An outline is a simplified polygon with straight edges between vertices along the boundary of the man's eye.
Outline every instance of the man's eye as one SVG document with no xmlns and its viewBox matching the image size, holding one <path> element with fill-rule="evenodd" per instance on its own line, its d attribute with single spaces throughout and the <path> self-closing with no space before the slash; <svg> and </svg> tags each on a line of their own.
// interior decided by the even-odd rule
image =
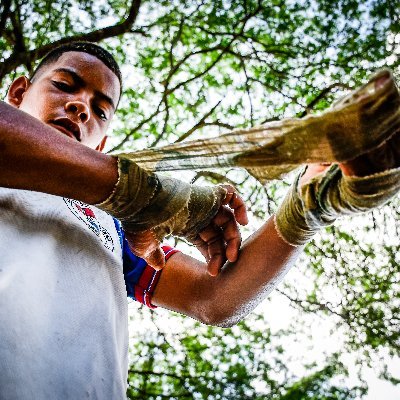
<svg viewBox="0 0 400 400">
<path fill-rule="evenodd" d="M 57 81 L 53 81 L 53 84 L 58 88 L 63 91 L 67 92 L 71 92 L 75 89 L 73 87 L 66 83 Z"/>
<path fill-rule="evenodd" d="M 105 113 L 102 109 L 98 107 L 94 107 L 94 110 L 96 114 L 101 120 L 106 121 L 108 119 L 106 114 Z"/>
</svg>

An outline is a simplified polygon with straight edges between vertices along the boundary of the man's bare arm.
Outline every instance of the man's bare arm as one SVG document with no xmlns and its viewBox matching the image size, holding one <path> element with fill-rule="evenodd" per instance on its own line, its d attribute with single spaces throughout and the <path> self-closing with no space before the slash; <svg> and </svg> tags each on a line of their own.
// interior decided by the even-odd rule
<svg viewBox="0 0 400 400">
<path fill-rule="evenodd" d="M 105 199 L 111 192 L 118 178 L 116 160 L 112 157 L 89 148 L 69 138 L 26 113 L 0 101 L 0 186 L 44 192 L 50 194 L 73 198 L 89 204 L 95 204 Z"/>
<path fill-rule="evenodd" d="M 227 263 L 216 277 L 212 277 L 207 274 L 205 264 L 184 254 L 178 253 L 174 255 L 168 260 L 165 268 L 162 273 L 153 297 L 153 304 L 176 311 L 212 325 L 229 326 L 238 322 L 266 298 L 291 267 L 302 250 L 302 247 L 293 247 L 282 240 L 277 234 L 272 217 L 244 243 L 236 263 Z"/>
</svg>

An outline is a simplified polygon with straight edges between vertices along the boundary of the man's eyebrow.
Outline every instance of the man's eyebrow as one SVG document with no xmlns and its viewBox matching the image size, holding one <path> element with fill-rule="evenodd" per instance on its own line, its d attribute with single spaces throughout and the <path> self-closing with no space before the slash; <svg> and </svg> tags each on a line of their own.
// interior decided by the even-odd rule
<svg viewBox="0 0 400 400">
<path fill-rule="evenodd" d="M 86 85 L 86 83 L 82 77 L 80 76 L 74 71 L 68 68 L 62 68 L 62 67 L 54 70 L 54 72 L 62 72 L 70 75 L 76 84 L 82 87 Z M 113 109 L 114 111 L 115 109 L 115 105 L 111 97 L 99 91 L 95 91 L 95 95 L 109 103 Z"/>
</svg>

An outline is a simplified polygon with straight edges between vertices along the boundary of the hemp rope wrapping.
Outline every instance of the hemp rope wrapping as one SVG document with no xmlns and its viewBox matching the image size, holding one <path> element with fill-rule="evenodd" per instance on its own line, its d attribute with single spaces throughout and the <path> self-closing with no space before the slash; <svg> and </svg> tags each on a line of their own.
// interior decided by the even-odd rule
<svg viewBox="0 0 400 400">
<path fill-rule="evenodd" d="M 132 232 L 139 232 L 152 229 L 157 240 L 161 241 L 167 235 L 174 234 L 192 241 L 196 239 L 197 235 L 211 220 L 218 210 L 226 194 L 226 190 L 219 186 L 211 187 L 203 187 L 186 183 L 176 179 L 152 173 L 140 167 L 135 163 L 123 157 L 118 157 L 118 167 L 119 179 L 111 195 L 104 201 L 96 206 L 109 213 L 120 220 L 125 230 Z"/>
<path fill-rule="evenodd" d="M 163 147 L 147 149 L 130 153 L 121 154 L 149 171 L 159 172 L 234 167 L 246 168 L 251 174 L 263 183 L 272 179 L 278 179 L 288 172 L 303 164 L 325 162 L 340 162 L 349 160 L 374 148 L 400 129 L 400 96 L 390 70 L 383 70 L 372 76 L 368 83 L 348 95 L 320 115 L 310 115 L 303 118 L 289 118 L 248 129 L 238 129 L 216 137 L 172 144 Z M 386 77 L 385 83 L 377 89 L 375 82 Z"/>
<path fill-rule="evenodd" d="M 263 183 L 271 179 L 275 179 L 305 163 L 330 162 L 340 162 L 350 160 L 376 147 L 400 129 L 400 95 L 390 71 L 384 70 L 374 75 L 368 83 L 344 98 L 319 115 L 311 115 L 301 119 L 291 118 L 248 129 L 239 129 L 214 138 L 196 140 L 130 153 L 117 154 L 119 161 L 119 181 L 110 197 L 98 206 L 121 220 L 124 226 L 134 232 L 153 229 L 158 240 L 169 234 L 181 235 L 192 241 L 201 229 L 209 223 L 217 211 L 225 195 L 224 188 L 202 188 L 182 182 L 173 178 L 162 177 L 158 172 L 167 171 L 235 167 L 245 168 Z"/>
<path fill-rule="evenodd" d="M 289 244 L 296 246 L 305 244 L 316 233 L 322 228 L 331 225 L 339 216 L 352 215 L 368 211 L 384 204 L 392 198 L 400 189 L 400 167 L 391 169 L 368 176 L 360 177 L 343 175 L 337 164 L 332 166 L 314 177 L 310 181 L 299 188 L 298 183 L 301 173 L 291 187 L 277 211 L 275 215 L 275 226 L 280 237 Z"/>
</svg>

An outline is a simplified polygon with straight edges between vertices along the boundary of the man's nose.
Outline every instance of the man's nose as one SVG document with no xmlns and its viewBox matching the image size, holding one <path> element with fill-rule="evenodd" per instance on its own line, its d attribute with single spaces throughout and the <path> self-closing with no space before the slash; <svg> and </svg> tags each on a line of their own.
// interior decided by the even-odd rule
<svg viewBox="0 0 400 400">
<path fill-rule="evenodd" d="M 67 113 L 70 113 L 79 118 L 80 123 L 86 123 L 90 118 L 90 112 L 89 108 L 86 103 L 76 100 L 77 101 L 72 101 L 65 104 L 65 109 Z"/>
</svg>

